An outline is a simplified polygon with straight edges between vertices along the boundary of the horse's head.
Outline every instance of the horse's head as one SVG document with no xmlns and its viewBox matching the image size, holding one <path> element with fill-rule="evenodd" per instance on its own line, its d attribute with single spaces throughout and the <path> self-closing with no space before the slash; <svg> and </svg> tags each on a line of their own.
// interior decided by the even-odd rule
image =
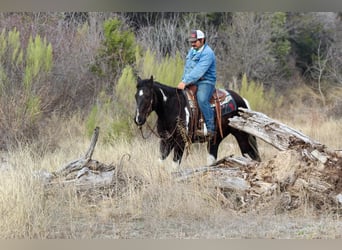
<svg viewBox="0 0 342 250">
<path fill-rule="evenodd" d="M 153 91 L 153 76 L 150 77 L 152 78 L 143 80 L 139 77 L 138 76 L 137 83 L 137 91 L 135 95 L 136 105 L 135 120 L 134 118 L 135 123 L 139 126 L 141 126 L 145 123 L 147 118 L 152 111 L 153 99 L 154 96 Z"/>
</svg>

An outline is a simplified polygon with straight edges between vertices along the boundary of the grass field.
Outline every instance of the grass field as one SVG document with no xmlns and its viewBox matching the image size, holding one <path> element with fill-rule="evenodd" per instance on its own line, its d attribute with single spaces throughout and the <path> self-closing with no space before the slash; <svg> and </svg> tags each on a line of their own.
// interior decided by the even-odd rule
<svg viewBox="0 0 342 250">
<path fill-rule="evenodd" d="M 71 126 L 66 124 L 53 132 L 58 134 L 57 146 L 53 152 L 36 152 L 33 146 L 24 146 L 14 150 L 0 153 L 0 239 L 61 239 L 142 239 L 184 239 L 188 238 L 215 239 L 275 238 L 280 239 L 329 239 L 342 238 L 342 220 L 338 214 L 323 213 L 318 215 L 312 212 L 311 207 L 277 214 L 271 202 L 261 211 L 236 212 L 222 205 L 220 197 L 201 180 L 185 183 L 180 183 L 171 178 L 172 156 L 162 163 L 158 161 L 159 151 L 158 142 L 155 136 L 145 141 L 139 136 L 129 142 L 124 139 L 118 139 L 110 145 L 101 143 L 101 134 L 92 158 L 107 164 L 122 164 L 125 171 L 141 177 L 148 184 L 137 190 L 133 182 L 128 184 L 128 189 L 119 197 L 110 197 L 107 192 L 99 193 L 95 196 L 77 193 L 73 187 L 55 189 L 51 192 L 47 193 L 41 182 L 36 176 L 37 171 L 46 170 L 50 172 L 55 171 L 71 161 L 77 159 L 85 153 L 89 145 L 89 139 L 84 136 L 83 128 L 76 125 L 81 123 L 74 122 Z M 309 112 L 304 119 L 289 117 L 280 121 L 327 145 L 333 149 L 342 149 L 342 143 L 340 139 L 342 132 L 341 120 L 321 117 L 315 112 Z M 206 165 L 206 152 L 205 145 L 193 144 L 190 155 L 183 160 L 181 167 L 188 168 Z M 219 159 L 232 154 L 239 155 L 238 147 L 233 138 L 226 138 L 220 148 Z M 261 156 L 264 160 L 271 159 L 278 151 L 259 140 Z M 122 157 L 127 154 L 131 157 Z"/>
</svg>

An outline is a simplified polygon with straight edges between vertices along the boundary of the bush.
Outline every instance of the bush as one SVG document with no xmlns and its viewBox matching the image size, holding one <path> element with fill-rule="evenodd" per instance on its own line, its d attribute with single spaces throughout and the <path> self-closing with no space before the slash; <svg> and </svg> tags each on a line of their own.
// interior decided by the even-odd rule
<svg viewBox="0 0 342 250">
<path fill-rule="evenodd" d="M 156 54 L 151 52 L 150 50 L 147 50 L 143 57 L 138 60 L 137 61 L 139 75 L 143 78 L 149 78 L 152 74 L 155 80 L 168 85 L 176 87 L 181 80 L 183 72 L 184 66 L 184 60 L 178 52 L 175 56 L 166 56 L 158 61 Z"/>
<path fill-rule="evenodd" d="M 257 111 L 266 113 L 271 114 L 278 108 L 282 105 L 283 99 L 282 97 L 277 96 L 275 91 L 273 87 L 266 92 L 262 83 L 257 83 L 253 81 L 248 82 L 246 74 L 244 74 L 241 83 L 241 87 L 239 91 L 240 95 L 247 99 L 252 109 Z"/>
<path fill-rule="evenodd" d="M 138 49 L 133 31 L 132 31 L 125 27 L 123 22 L 118 19 L 109 19 L 104 22 L 103 26 L 104 30 L 104 40 L 102 44 L 102 48 L 99 50 L 99 54 L 97 56 L 96 63 L 91 67 L 91 71 L 103 77 L 108 77 L 111 81 L 115 82 L 120 75 L 123 68 L 129 65 L 133 65 L 135 62 L 136 55 L 136 50 Z"/>
<path fill-rule="evenodd" d="M 121 138 L 125 138 L 128 140 L 132 139 L 133 135 L 133 131 L 132 126 L 133 117 L 132 113 L 129 108 L 125 107 L 123 103 L 119 104 L 117 100 L 113 101 L 105 92 L 101 92 L 99 96 L 98 101 L 93 107 L 86 120 L 86 129 L 88 137 L 90 138 L 96 126 L 100 127 L 103 140 L 104 143 L 111 143 L 116 140 Z"/>
<path fill-rule="evenodd" d="M 36 135 L 43 110 L 40 96 L 44 81 L 52 66 L 52 45 L 44 39 L 42 40 L 39 35 L 30 38 L 26 49 L 21 47 L 20 38 L 20 33 L 15 28 L 7 33 L 4 29 L 0 35 L 0 113 L 2 114 L 0 118 L 0 126 L 2 147 L 6 148 L 10 144 L 19 141 L 24 142 L 31 139 Z"/>
</svg>

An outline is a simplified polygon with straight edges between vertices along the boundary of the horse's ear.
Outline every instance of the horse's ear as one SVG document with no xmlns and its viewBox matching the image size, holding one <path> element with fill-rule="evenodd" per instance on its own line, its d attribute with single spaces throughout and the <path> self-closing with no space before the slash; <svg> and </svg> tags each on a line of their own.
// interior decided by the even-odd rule
<svg viewBox="0 0 342 250">
<path fill-rule="evenodd" d="M 137 79 L 136 87 L 138 88 L 139 83 L 143 80 L 139 77 L 141 76 L 138 76 Z"/>
<path fill-rule="evenodd" d="M 151 76 L 147 83 L 149 87 L 151 87 L 152 88 L 154 84 L 154 80 L 152 74 Z"/>
</svg>

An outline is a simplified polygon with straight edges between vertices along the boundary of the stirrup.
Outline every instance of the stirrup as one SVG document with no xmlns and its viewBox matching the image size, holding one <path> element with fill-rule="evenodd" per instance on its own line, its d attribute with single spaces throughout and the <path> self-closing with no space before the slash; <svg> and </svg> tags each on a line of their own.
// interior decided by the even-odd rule
<svg viewBox="0 0 342 250">
<path fill-rule="evenodd" d="M 202 137 L 209 137 L 210 139 L 214 137 L 215 137 L 216 133 L 215 131 L 209 131 L 205 134 L 203 130 L 196 130 L 195 133 L 195 135 Z"/>
</svg>

